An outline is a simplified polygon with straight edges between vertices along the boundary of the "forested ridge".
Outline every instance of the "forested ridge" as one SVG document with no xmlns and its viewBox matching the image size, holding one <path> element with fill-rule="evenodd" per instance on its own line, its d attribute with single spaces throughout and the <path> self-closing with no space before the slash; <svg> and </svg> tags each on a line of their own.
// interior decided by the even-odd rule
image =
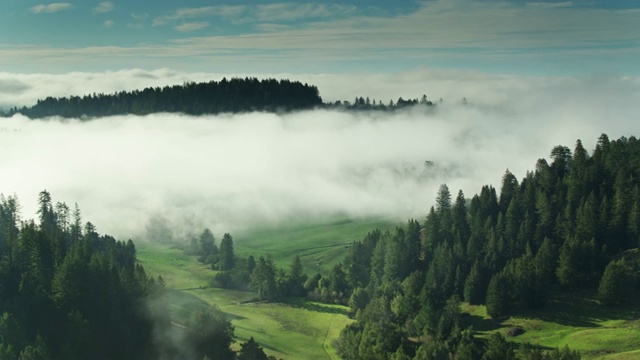
<svg viewBox="0 0 640 360">
<path fill-rule="evenodd" d="M 182 85 L 165 86 L 131 91 L 123 91 L 112 94 L 92 94 L 81 96 L 59 97 L 49 97 L 39 100 L 32 106 L 14 107 L 5 112 L 0 109 L 0 115 L 9 116 L 19 113 L 33 119 L 57 116 L 65 118 L 76 118 L 84 120 L 115 115 L 146 115 L 154 113 L 181 113 L 196 116 L 210 114 L 252 112 L 283 112 L 305 110 L 321 107 L 344 110 L 360 110 L 389 111 L 419 105 L 432 107 L 434 103 L 428 100 L 424 94 L 420 100 L 399 98 L 396 102 L 390 100 L 388 104 L 362 97 L 356 97 L 353 102 L 345 100 L 327 103 L 323 103 L 316 86 L 303 84 L 298 81 L 269 79 L 260 79 L 245 77 L 198 83 L 187 82 Z"/>
<path fill-rule="evenodd" d="M 93 118 L 116 115 L 145 115 L 153 113 L 170 112 L 194 115 L 259 111 L 275 112 L 310 109 L 323 104 L 317 88 L 297 81 L 269 79 L 246 78 L 225 79 L 201 83 L 187 82 L 182 85 L 148 88 L 128 92 L 124 91 L 113 94 L 95 94 L 56 98 L 51 96 L 39 101 L 34 106 L 11 109 L 8 114 L 20 113 L 30 118 L 40 118 L 54 116 L 69 118 Z"/>
</svg>

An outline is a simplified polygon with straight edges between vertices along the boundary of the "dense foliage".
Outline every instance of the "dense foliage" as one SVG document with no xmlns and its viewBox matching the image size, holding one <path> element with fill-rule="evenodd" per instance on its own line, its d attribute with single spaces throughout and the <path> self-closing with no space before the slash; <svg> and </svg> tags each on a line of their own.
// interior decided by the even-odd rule
<svg viewBox="0 0 640 360">
<path fill-rule="evenodd" d="M 423 224 L 413 220 L 392 232 L 374 231 L 361 241 L 354 243 L 347 258 L 318 280 L 310 290 L 323 300 L 348 304 L 358 321 L 344 330 L 340 338 L 340 352 L 348 359 L 371 359 L 400 358 L 439 359 L 453 356 L 457 359 L 494 358 L 530 359 L 533 349 L 515 351 L 492 337 L 482 345 L 463 330 L 466 325 L 460 313 L 460 301 L 464 300 L 472 304 L 486 304 L 488 315 L 499 317 L 518 310 L 544 307 L 550 296 L 550 290 L 563 291 L 582 289 L 597 292 L 603 306 L 634 301 L 640 274 L 636 262 L 626 259 L 638 245 L 640 230 L 640 141 L 633 137 L 611 141 L 603 134 L 590 156 L 578 140 L 573 153 L 568 147 L 558 146 L 551 151 L 551 164 L 540 158 L 535 169 L 520 182 L 508 171 L 504 174 L 499 194 L 492 186 L 485 186 L 469 202 L 461 191 L 454 198 L 445 184 L 441 186 L 436 199 Z M 580 358 L 577 354 L 566 349 L 544 355 L 554 359 Z M 514 353 L 504 358 L 505 351 Z M 508 350 L 495 350 L 501 346 Z"/>
<path fill-rule="evenodd" d="M 53 205 L 49 193 L 43 190 L 39 198 L 39 223 L 32 221 L 20 221 L 18 201 L 15 197 L 1 197 L 0 202 L 0 315 L 0 359 L 41 359 L 54 358 L 77 359 L 95 358 L 112 359 L 135 358 L 153 358 L 152 322 L 144 311 L 146 300 L 159 290 L 159 285 L 145 274 L 144 269 L 136 263 L 136 252 L 134 243 L 117 241 L 109 236 L 100 236 L 90 222 L 83 226 L 77 206 L 72 215 L 67 205 L 60 203 Z"/>
<path fill-rule="evenodd" d="M 123 91 L 113 94 L 96 94 L 58 98 L 50 97 L 39 101 L 31 107 L 13 108 L 8 115 L 19 112 L 30 118 L 40 118 L 54 116 L 69 118 L 91 118 L 125 114 L 143 115 L 162 112 L 184 113 L 192 115 L 213 114 L 230 112 L 267 111 L 271 112 L 309 109 L 323 104 L 316 87 L 295 81 L 270 79 L 260 80 L 253 78 L 234 78 L 229 81 L 225 78 L 220 81 L 212 81 L 205 83 L 187 83 L 180 85 L 150 88 L 128 92 Z"/>
<path fill-rule="evenodd" d="M 236 353 L 230 348 L 234 338 L 234 329 L 226 315 L 214 307 L 204 307 L 198 311 L 184 324 L 179 324 L 169 315 L 168 306 L 163 300 L 164 280 L 160 276 L 156 279 L 147 276 L 143 268 L 136 260 L 136 250 L 133 241 L 121 242 L 107 235 L 99 235 L 90 221 L 83 225 L 77 204 L 72 212 L 64 202 L 53 205 L 49 192 L 43 190 L 39 197 L 38 221 L 20 221 L 19 205 L 16 198 L 0 196 L 0 360 L 22 359 L 195 359 L 236 359 Z M 241 354 L 256 356 L 265 355 L 261 347 L 252 339 L 243 345 Z"/>
</svg>

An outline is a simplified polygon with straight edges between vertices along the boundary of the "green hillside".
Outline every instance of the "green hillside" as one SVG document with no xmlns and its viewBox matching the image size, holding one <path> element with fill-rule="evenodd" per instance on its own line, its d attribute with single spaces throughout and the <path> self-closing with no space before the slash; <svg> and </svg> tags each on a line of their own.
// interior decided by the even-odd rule
<svg viewBox="0 0 640 360">
<path fill-rule="evenodd" d="M 196 257 L 185 255 L 183 251 L 171 244 L 138 243 L 137 250 L 138 260 L 149 274 L 155 277 L 162 275 L 169 290 L 165 296 L 169 303 L 172 316 L 178 324 L 183 323 L 196 310 L 201 307 L 217 306 L 232 319 L 238 343 L 245 341 L 252 336 L 263 346 L 268 354 L 287 359 L 337 359 L 336 351 L 332 344 L 344 327 L 353 321 L 347 317 L 348 308 L 343 306 L 317 303 L 300 299 L 289 300 L 285 303 L 271 303 L 255 302 L 255 294 L 251 292 L 209 288 L 208 283 L 215 273 L 207 266 L 197 262 Z M 391 222 L 379 219 L 367 219 L 353 220 L 343 217 L 332 217 L 326 219 L 310 221 L 297 221 L 277 226 L 273 225 L 254 229 L 234 235 L 237 253 L 240 257 L 270 254 L 278 266 L 288 268 L 294 255 L 299 255 L 307 273 L 324 272 L 344 257 L 352 241 L 361 239 L 374 228 L 391 229 L 397 225 Z"/>
<path fill-rule="evenodd" d="M 237 254 L 243 257 L 251 255 L 271 255 L 277 266 L 287 268 L 295 256 L 300 255 L 306 274 L 323 273 L 344 258 L 350 245 L 355 241 L 362 240 L 367 234 L 375 229 L 390 230 L 403 224 L 380 218 L 351 219 L 345 216 L 333 216 L 322 219 L 308 220 L 296 220 L 282 224 L 263 226 L 233 234 Z"/>
<path fill-rule="evenodd" d="M 585 360 L 616 359 L 640 359 L 640 306 L 630 306 L 610 308 L 604 308 L 597 303 L 592 293 L 580 292 L 567 294 L 558 293 L 550 303 L 542 310 L 523 311 L 508 317 L 493 319 L 487 316 L 485 305 L 474 306 L 463 302 L 462 309 L 465 318 L 478 333 L 479 337 L 484 337 L 491 332 L 498 331 L 510 341 L 517 343 L 529 343 L 544 349 L 561 348 L 567 345 L 572 349 L 579 351 Z M 516 336 L 508 336 L 508 331 L 516 327 L 523 328 L 524 334 Z"/>
</svg>

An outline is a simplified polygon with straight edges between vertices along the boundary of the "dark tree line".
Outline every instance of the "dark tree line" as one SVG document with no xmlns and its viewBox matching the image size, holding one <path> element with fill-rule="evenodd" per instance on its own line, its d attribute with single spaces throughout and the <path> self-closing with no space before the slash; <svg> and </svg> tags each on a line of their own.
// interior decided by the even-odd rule
<svg viewBox="0 0 640 360">
<path fill-rule="evenodd" d="M 92 118 L 125 114 L 144 115 L 163 112 L 180 113 L 195 115 L 260 111 L 274 112 L 309 109 L 323 104 L 317 88 L 297 81 L 268 79 L 262 80 L 248 77 L 202 83 L 191 82 L 180 85 L 150 88 L 128 92 L 123 91 L 113 94 L 96 94 L 58 98 L 50 97 L 39 101 L 34 106 L 11 109 L 8 114 L 20 113 L 30 118 L 41 118 L 53 116 L 68 118 Z"/>
<path fill-rule="evenodd" d="M 481 343 L 465 332 L 465 324 L 459 310 L 460 301 L 486 305 L 489 316 L 498 317 L 520 309 L 543 308 L 552 294 L 548 290 L 563 291 L 582 289 L 596 293 L 603 306 L 630 303 L 638 297 L 640 271 L 633 255 L 640 237 L 640 141 L 634 137 L 611 141 L 603 134 L 590 155 L 578 140 L 573 152 L 565 146 L 556 146 L 551 153 L 551 162 L 540 158 L 534 171 L 528 172 L 520 182 L 508 171 L 504 174 L 499 192 L 491 186 L 485 186 L 469 200 L 459 191 L 455 197 L 446 185 L 440 186 L 435 206 L 431 208 L 424 222 L 409 220 L 406 226 L 391 232 L 375 231 L 351 246 L 349 255 L 325 276 L 318 276 L 315 285 L 308 289 L 320 299 L 349 305 L 357 322 L 344 329 L 340 339 L 340 352 L 348 359 L 398 358 L 441 359 L 453 356 L 457 359 L 492 359 L 493 347 L 499 345 L 499 340 Z M 554 359 L 572 359 L 580 357 L 569 349 L 546 355 Z M 507 358 L 528 359 L 532 349 L 520 349 Z"/>
<path fill-rule="evenodd" d="M 328 103 L 324 107 L 330 108 L 350 110 L 364 110 L 387 111 L 392 111 L 415 106 L 433 107 L 436 105 L 432 101 L 428 100 L 426 95 L 424 95 L 419 100 L 418 98 L 405 100 L 401 96 L 395 103 L 392 99 L 386 104 L 379 100 L 361 97 L 356 97 L 353 102 L 346 100 L 342 101 L 340 100 Z"/>
</svg>

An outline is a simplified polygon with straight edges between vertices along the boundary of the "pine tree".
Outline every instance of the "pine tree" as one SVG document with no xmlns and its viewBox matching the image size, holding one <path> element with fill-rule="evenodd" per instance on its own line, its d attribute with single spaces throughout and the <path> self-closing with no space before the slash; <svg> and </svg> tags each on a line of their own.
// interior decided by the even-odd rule
<svg viewBox="0 0 640 360">
<path fill-rule="evenodd" d="M 299 256 L 297 254 L 292 261 L 290 276 L 290 287 L 289 285 L 291 295 L 296 296 L 304 296 L 304 284 L 306 280 L 306 276 L 303 270 L 303 266 Z"/>
<path fill-rule="evenodd" d="M 255 341 L 253 337 L 249 337 L 251 338 L 245 342 L 241 344 L 241 348 L 237 356 L 236 360 L 267 360 L 268 358 L 261 346 Z"/>
<path fill-rule="evenodd" d="M 222 271 L 230 270 L 234 267 L 235 263 L 235 258 L 233 240 L 230 234 L 225 233 L 221 241 L 219 250 L 220 256 L 219 264 L 218 265 L 218 269 Z"/>
<path fill-rule="evenodd" d="M 486 283 L 483 279 L 482 272 L 479 261 L 476 261 L 470 271 L 465 281 L 464 286 L 464 299 L 472 305 L 477 305 L 483 303 L 486 298 Z"/>
<path fill-rule="evenodd" d="M 499 317 L 505 315 L 509 309 L 509 294 L 506 281 L 501 274 L 495 274 L 491 279 L 488 286 L 486 304 L 487 314 L 492 317 Z"/>
<path fill-rule="evenodd" d="M 206 227 L 198 239 L 199 255 L 199 261 L 206 264 L 211 263 L 213 259 L 218 253 L 218 249 L 215 243 L 215 238 L 212 232 Z"/>
<path fill-rule="evenodd" d="M 480 358 L 478 349 L 474 341 L 471 329 L 466 329 L 461 332 L 460 339 L 457 345 L 455 353 L 455 360 L 475 360 Z"/>
<path fill-rule="evenodd" d="M 278 297 L 278 291 L 276 281 L 276 269 L 271 258 L 267 258 L 260 256 L 258 260 L 251 276 L 251 282 L 252 286 L 258 293 L 258 297 L 262 300 L 272 301 Z"/>
<path fill-rule="evenodd" d="M 624 303 L 629 301 L 632 291 L 635 286 L 631 277 L 632 270 L 623 259 L 619 260 L 611 261 L 606 267 L 602 276 L 598 289 L 598 298 L 601 304 L 606 306 L 610 306 Z"/>
<path fill-rule="evenodd" d="M 494 332 L 489 336 L 484 349 L 482 360 L 517 360 L 514 352 L 510 345 L 499 332 Z"/>
<path fill-rule="evenodd" d="M 510 203 L 513 198 L 518 192 L 518 182 L 516 177 L 507 169 L 505 173 L 502 178 L 502 183 L 500 195 L 499 200 L 499 205 L 502 212 L 506 212 L 509 207 Z"/>
</svg>

